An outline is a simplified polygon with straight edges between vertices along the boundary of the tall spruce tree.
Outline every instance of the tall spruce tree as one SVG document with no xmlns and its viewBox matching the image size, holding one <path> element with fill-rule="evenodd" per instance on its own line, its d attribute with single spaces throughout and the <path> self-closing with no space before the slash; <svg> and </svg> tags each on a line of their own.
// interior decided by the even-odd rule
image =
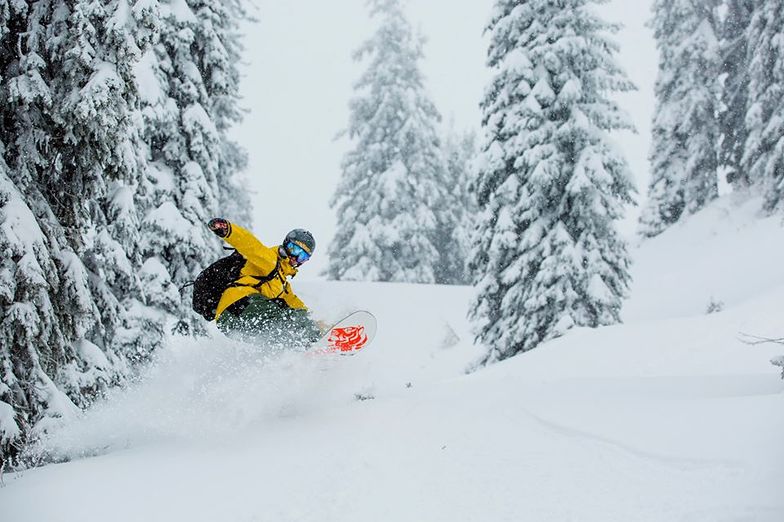
<svg viewBox="0 0 784 522">
<path fill-rule="evenodd" d="M 748 173 L 742 164 L 743 150 L 748 135 L 745 122 L 748 106 L 749 72 L 748 39 L 748 30 L 754 7 L 754 0 L 725 0 L 726 10 L 720 24 L 720 48 L 722 81 L 721 92 L 721 110 L 719 119 L 721 134 L 721 143 L 718 162 L 727 170 L 727 180 L 733 187 L 742 188 L 750 184 Z"/>
<path fill-rule="evenodd" d="M 445 234 L 444 212 L 447 169 L 436 127 L 441 117 L 425 92 L 418 63 L 422 56 L 422 40 L 415 36 L 404 14 L 399 0 L 370 0 L 371 13 L 379 22 L 378 31 L 355 52 L 355 59 L 368 59 L 368 66 L 355 86 L 356 94 L 350 104 L 351 114 L 347 134 L 353 141 L 353 148 L 343 157 L 342 176 L 331 203 L 338 215 L 336 236 L 329 249 L 330 262 L 326 273 L 330 279 L 431 283 L 442 282 L 449 277 L 439 259 L 451 249 Z"/>
<path fill-rule="evenodd" d="M 443 233 L 443 237 L 449 238 L 450 247 L 444 251 L 441 261 L 445 276 L 443 282 L 450 284 L 468 284 L 472 282 L 468 270 L 468 261 L 472 247 L 472 232 L 474 228 L 477 209 L 475 193 L 471 188 L 474 173 L 473 165 L 476 155 L 476 136 L 473 131 L 460 134 L 450 129 L 443 140 L 443 148 L 447 164 L 447 183 L 446 188 L 450 198 L 448 204 L 443 207 L 450 213 L 441 221 L 450 225 Z"/>
<path fill-rule="evenodd" d="M 650 156 L 651 175 L 646 206 L 641 217 L 641 234 L 647 238 L 657 235 L 687 214 L 695 213 L 718 196 L 718 147 L 720 132 L 718 120 L 719 77 L 721 64 L 718 41 L 715 33 L 717 0 L 656 0 L 654 4 L 652 24 L 660 55 L 658 76 L 655 88 L 657 102 Z"/>
<path fill-rule="evenodd" d="M 748 35 L 749 93 L 749 106 L 746 118 L 747 136 L 742 161 L 743 170 L 748 173 L 751 182 L 762 187 L 765 195 L 765 208 L 769 211 L 784 209 L 784 5 L 780 2 L 768 2 L 756 0 Z"/>
<path fill-rule="evenodd" d="M 610 130 L 631 128 L 631 122 L 608 95 L 634 88 L 613 58 L 618 49 L 610 35 L 616 28 L 597 17 L 589 0 L 497 0 L 487 30 L 491 36 L 487 63 L 495 73 L 482 102 L 484 135 L 477 192 L 481 213 L 477 244 L 470 265 L 475 278 L 476 295 L 469 314 L 474 321 L 478 340 L 490 348 L 483 362 L 493 362 L 533 348 L 575 326 L 595 327 L 619 322 L 622 299 L 627 294 L 629 260 L 625 244 L 615 230 L 614 222 L 623 216 L 623 205 L 632 203 L 633 186 L 627 163 L 608 139 Z"/>
</svg>

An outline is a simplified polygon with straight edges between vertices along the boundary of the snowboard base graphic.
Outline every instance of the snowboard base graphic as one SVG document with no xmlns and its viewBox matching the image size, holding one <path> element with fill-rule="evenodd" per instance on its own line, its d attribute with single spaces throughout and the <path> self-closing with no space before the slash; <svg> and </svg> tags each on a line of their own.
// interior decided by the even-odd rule
<svg viewBox="0 0 784 522">
<path fill-rule="evenodd" d="M 331 327 L 312 347 L 313 351 L 346 355 L 352 355 L 365 348 L 371 343 L 376 334 L 377 324 L 376 318 L 368 311 L 355 311 Z"/>
</svg>

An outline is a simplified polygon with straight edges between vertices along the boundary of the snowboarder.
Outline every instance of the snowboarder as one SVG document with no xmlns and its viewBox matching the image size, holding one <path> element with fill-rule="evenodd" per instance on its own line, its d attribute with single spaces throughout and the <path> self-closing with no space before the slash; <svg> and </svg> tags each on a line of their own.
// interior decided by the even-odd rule
<svg viewBox="0 0 784 522">
<path fill-rule="evenodd" d="M 267 247 L 247 230 L 222 218 L 214 218 L 208 224 L 210 230 L 234 248 L 240 256 L 238 276 L 222 293 L 215 309 L 215 320 L 219 329 L 227 335 L 246 339 L 252 337 L 278 344 L 302 346 L 316 341 L 322 334 L 317 322 L 313 321 L 306 306 L 294 292 L 288 279 L 296 275 L 300 266 L 309 260 L 315 248 L 315 241 L 311 233 L 302 229 L 295 229 L 288 233 L 280 246 Z"/>
</svg>

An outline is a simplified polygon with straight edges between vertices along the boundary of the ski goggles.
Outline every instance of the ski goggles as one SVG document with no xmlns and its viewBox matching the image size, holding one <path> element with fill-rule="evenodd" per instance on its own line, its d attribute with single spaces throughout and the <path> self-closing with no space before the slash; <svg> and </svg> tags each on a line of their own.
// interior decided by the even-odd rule
<svg viewBox="0 0 784 522">
<path fill-rule="evenodd" d="M 291 259 L 292 257 L 299 265 L 309 260 L 311 256 L 307 251 L 300 246 L 292 242 L 290 242 L 285 245 L 286 254 L 287 253 Z"/>
</svg>

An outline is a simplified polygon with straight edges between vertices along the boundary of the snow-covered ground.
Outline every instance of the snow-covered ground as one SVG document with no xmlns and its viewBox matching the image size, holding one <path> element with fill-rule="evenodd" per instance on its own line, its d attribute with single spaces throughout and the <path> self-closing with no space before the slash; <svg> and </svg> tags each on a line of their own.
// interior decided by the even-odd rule
<svg viewBox="0 0 784 522">
<path fill-rule="evenodd" d="M 299 285 L 305 298 L 322 315 L 333 320 L 355 307 L 373 310 L 379 318 L 379 334 L 371 348 L 356 357 L 332 358 L 295 353 L 269 353 L 220 338 L 199 341 L 173 339 L 143 380 L 90 411 L 83 419 L 54 433 L 45 446 L 50 453 L 74 460 L 6 476 L 0 492 L 0 519 L 4 522 L 181 521 L 520 521 L 783 521 L 784 513 L 784 382 L 769 359 L 784 354 L 784 346 L 743 344 L 740 333 L 780 337 L 784 334 L 784 229 L 779 218 L 758 219 L 755 201 L 743 203 L 724 198 L 688 222 L 637 249 L 633 293 L 625 309 L 625 325 L 575 332 L 530 352 L 466 376 L 464 372 L 477 355 L 464 317 L 471 289 L 408 285 L 315 282 Z M 723 311 L 705 314 L 711 301 Z"/>
</svg>

